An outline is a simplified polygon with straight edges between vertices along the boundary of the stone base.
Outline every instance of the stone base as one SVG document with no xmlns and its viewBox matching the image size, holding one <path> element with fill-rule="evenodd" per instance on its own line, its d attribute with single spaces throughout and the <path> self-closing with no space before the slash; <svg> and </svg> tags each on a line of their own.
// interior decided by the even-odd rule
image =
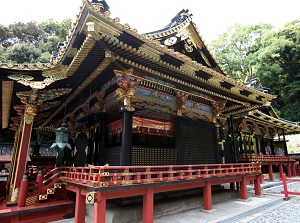
<svg viewBox="0 0 300 223">
<path fill-rule="evenodd" d="M 203 204 L 202 193 L 197 195 L 193 195 L 182 197 L 170 198 L 154 202 L 154 213 L 155 217 L 159 217 L 169 215 L 183 211 L 193 209 L 199 209 L 199 211 L 204 211 L 208 213 L 212 213 L 216 210 L 213 209 L 208 211 L 203 209 Z M 142 222 L 142 203 L 130 205 L 122 206 L 117 205 L 112 203 L 108 201 L 107 206 L 106 219 L 106 223 L 134 222 Z M 217 192 L 213 193 L 212 198 L 213 204 L 224 202 L 229 200 L 234 199 L 239 197 L 239 192 L 230 190 L 224 190 L 221 192 Z M 94 210 L 93 205 L 87 205 L 86 210 L 86 223 L 93 223 L 93 212 Z"/>
</svg>

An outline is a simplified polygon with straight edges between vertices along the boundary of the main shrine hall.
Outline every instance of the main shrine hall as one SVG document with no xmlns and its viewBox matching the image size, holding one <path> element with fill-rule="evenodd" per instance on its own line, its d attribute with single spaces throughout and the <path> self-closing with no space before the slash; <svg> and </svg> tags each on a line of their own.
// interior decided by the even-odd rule
<svg viewBox="0 0 300 223">
<path fill-rule="evenodd" d="M 276 99 L 276 95 L 272 95 L 255 79 L 248 83 L 237 82 L 224 72 L 203 40 L 189 10 L 182 10 L 166 25 L 160 30 L 142 34 L 128 24 L 122 24 L 119 18 L 111 18 L 108 1 L 92 1 L 82 0 L 83 4 L 65 41 L 58 46 L 58 51 L 53 54 L 49 63 L 17 64 L 11 61 L 0 61 L 1 97 L 1 127 L 14 129 L 15 137 L 6 187 L 6 199 L 11 206 L 26 207 L 39 204 L 46 205 L 54 199 L 54 188 L 61 192 L 56 196 L 69 197 L 68 202 L 64 203 L 65 213 L 47 214 L 46 208 L 43 217 L 31 216 L 26 219 L 42 222 L 61 219 L 64 214 L 72 212 L 75 216 L 75 222 L 84 222 L 84 215 L 78 210 L 85 209 L 85 204 L 95 204 L 95 222 L 105 222 L 106 200 L 114 199 L 126 196 L 143 196 L 143 222 L 153 222 L 153 194 L 197 187 L 203 187 L 204 209 L 211 210 L 211 186 L 229 182 L 233 189 L 236 183 L 240 183 L 241 199 L 247 199 L 246 180 L 254 182 L 257 195 L 260 196 L 260 184 L 264 165 L 271 180 L 274 166 L 282 171 L 287 167 L 289 175 L 297 175 L 297 159 L 289 156 L 284 135 L 300 131 L 300 125 L 279 118 L 270 103 Z M 55 131 L 56 135 L 50 148 L 57 154 L 51 168 L 45 172 L 40 171 L 49 163 L 41 161 L 37 167 L 32 167 L 35 194 L 30 193 L 30 182 L 23 173 L 31 167 L 27 164 L 32 130 Z M 4 222 L 24 222 L 22 213 L 16 213 L 3 217 Z M 283 149 L 283 156 L 276 156 L 276 150 Z M 218 181 L 210 182 L 218 176 Z"/>
</svg>

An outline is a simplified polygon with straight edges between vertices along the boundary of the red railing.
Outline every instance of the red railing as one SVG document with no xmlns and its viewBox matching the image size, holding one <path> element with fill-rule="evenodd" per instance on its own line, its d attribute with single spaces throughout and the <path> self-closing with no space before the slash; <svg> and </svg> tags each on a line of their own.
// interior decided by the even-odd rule
<svg viewBox="0 0 300 223">
<path fill-rule="evenodd" d="M 268 161 L 292 161 L 290 162 L 296 161 L 294 157 L 285 156 L 273 155 L 267 155 L 249 154 L 242 154 L 241 156 L 240 154 L 239 161 L 242 162 L 251 162 Z"/>
<path fill-rule="evenodd" d="M 48 189 L 53 187 L 55 183 L 58 183 L 59 182 L 60 170 L 58 168 L 54 168 L 56 169 L 53 169 L 45 175 L 44 175 L 42 183 L 42 186 L 41 193 L 45 193 L 47 190 Z"/>
<path fill-rule="evenodd" d="M 288 191 L 287 182 L 299 182 L 300 184 L 300 179 L 286 178 L 286 176 L 287 175 L 283 174 L 282 174 L 281 178 L 282 176 L 283 188 L 284 190 L 281 192 L 285 195 L 284 199 L 287 200 L 289 200 L 290 199 L 289 194 L 298 195 L 300 195 L 300 191 L 298 192 L 292 191 Z"/>
<path fill-rule="evenodd" d="M 123 186 L 134 184 L 145 184 L 161 182 L 186 180 L 190 180 L 200 178 L 208 178 L 230 176 L 252 174 L 256 174 L 261 172 L 261 167 L 260 163 L 242 163 L 237 164 L 221 164 L 187 165 L 161 166 L 101 166 L 79 167 L 63 167 L 58 169 L 60 180 L 80 184 L 88 184 L 93 187 Z"/>
</svg>

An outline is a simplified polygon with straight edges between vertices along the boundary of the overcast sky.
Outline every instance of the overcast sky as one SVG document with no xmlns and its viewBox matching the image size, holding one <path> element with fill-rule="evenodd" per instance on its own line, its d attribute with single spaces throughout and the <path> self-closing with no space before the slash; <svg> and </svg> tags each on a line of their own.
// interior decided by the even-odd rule
<svg viewBox="0 0 300 223">
<path fill-rule="evenodd" d="M 300 19 L 300 0 L 111 0 L 106 0 L 110 8 L 112 18 L 119 17 L 122 24 L 127 23 L 133 28 L 137 29 L 139 33 L 151 32 L 162 28 L 167 25 L 174 16 L 182 9 L 188 9 L 193 15 L 193 19 L 204 39 L 207 43 L 216 38 L 225 31 L 227 27 L 231 26 L 237 23 L 249 25 L 261 22 L 271 24 L 278 28 L 282 27 L 283 24 L 291 20 Z M 53 0 L 49 1 L 43 0 L 2 0 L 0 6 L 0 24 L 8 25 L 15 22 L 42 21 L 52 18 L 60 22 L 64 18 L 69 18 L 74 19 L 79 12 L 79 8 L 82 4 L 82 0 Z"/>
</svg>

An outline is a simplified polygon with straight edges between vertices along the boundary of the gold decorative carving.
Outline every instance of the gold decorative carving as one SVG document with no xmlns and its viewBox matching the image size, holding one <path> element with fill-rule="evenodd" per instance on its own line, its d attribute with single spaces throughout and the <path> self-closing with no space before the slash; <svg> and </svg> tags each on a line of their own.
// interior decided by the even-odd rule
<svg viewBox="0 0 300 223">
<path fill-rule="evenodd" d="M 198 69 L 193 66 L 189 65 L 188 63 L 184 63 L 181 67 L 180 65 L 180 70 L 184 72 L 193 76 L 197 75 L 196 74 L 196 72 Z"/>
<path fill-rule="evenodd" d="M 181 40 L 184 40 L 189 38 L 190 36 L 190 32 L 186 29 L 181 30 L 176 36 L 179 37 L 180 37 Z"/>
<path fill-rule="evenodd" d="M 186 42 L 184 45 L 184 49 L 188 52 L 192 52 L 193 51 L 193 47 L 192 46 L 187 44 Z"/>
<path fill-rule="evenodd" d="M 7 67 L 10 68 L 12 68 L 14 66 L 14 62 L 12 61 L 8 61 L 7 63 Z"/>
<path fill-rule="evenodd" d="M 164 43 L 165 45 L 170 46 L 174 45 L 177 41 L 177 38 L 173 36 L 174 37 L 171 37 L 165 40 Z"/>
<path fill-rule="evenodd" d="M 9 75 L 8 77 L 9 79 L 17 81 L 17 82 L 22 81 L 29 81 L 34 79 L 32 76 L 19 74 L 12 74 L 14 75 Z"/>
<path fill-rule="evenodd" d="M 177 92 L 176 95 L 176 102 L 178 106 L 177 111 L 177 115 L 182 116 L 182 112 L 186 107 L 186 101 L 188 97 L 188 94 L 186 93 L 181 92 Z"/>
<path fill-rule="evenodd" d="M 24 69 L 24 64 L 18 64 L 18 68 L 20 69 Z"/>
<path fill-rule="evenodd" d="M 209 83 L 217 87 L 221 86 L 220 85 L 220 81 L 222 82 L 222 81 L 214 78 L 210 78 L 209 80 L 208 78 L 208 83 Z"/>
<path fill-rule="evenodd" d="M 214 115 L 213 120 L 214 123 L 217 123 L 217 117 L 218 119 L 222 111 L 225 107 L 226 103 L 226 101 L 214 101 L 212 100 L 211 102 L 213 114 Z"/>
<path fill-rule="evenodd" d="M 19 192 L 19 188 L 15 188 L 12 193 L 11 197 L 11 201 L 12 203 L 16 203 L 18 200 Z"/>
<path fill-rule="evenodd" d="M 86 202 L 84 203 L 89 204 L 93 204 L 97 202 L 96 195 L 97 197 L 97 192 L 88 192 L 90 193 L 86 193 Z"/>
<path fill-rule="evenodd" d="M 240 89 L 237 87 L 233 87 L 229 90 L 233 93 L 236 94 L 240 94 Z"/>
<path fill-rule="evenodd" d="M 139 47 L 139 50 L 140 52 L 152 57 L 156 60 L 158 61 L 160 60 L 160 56 L 164 54 L 163 53 L 159 51 L 158 50 L 153 48 L 153 47 L 146 44 L 143 44 L 143 45 Z"/>
<path fill-rule="evenodd" d="M 118 85 L 120 86 L 116 91 L 116 92 L 121 99 L 123 99 L 124 109 L 128 111 L 132 111 L 136 110 L 132 107 L 131 102 L 131 100 L 135 93 L 136 86 L 138 83 L 137 79 L 132 76 L 133 74 L 133 69 L 130 69 L 124 72 L 118 70 L 114 70 L 114 72 L 118 79 Z"/>
<path fill-rule="evenodd" d="M 94 25 L 94 32 L 96 32 L 100 34 L 101 35 L 106 36 L 110 38 L 115 39 L 115 38 L 120 36 L 122 32 L 123 31 L 121 31 L 113 26 L 104 22 L 105 21 L 98 20 L 97 18 L 93 17 L 92 17 Z"/>
</svg>

